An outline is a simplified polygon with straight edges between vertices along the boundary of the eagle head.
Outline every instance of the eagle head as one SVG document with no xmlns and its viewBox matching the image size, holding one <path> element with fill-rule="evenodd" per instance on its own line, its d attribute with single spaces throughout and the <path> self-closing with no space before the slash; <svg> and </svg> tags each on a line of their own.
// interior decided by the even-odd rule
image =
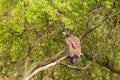
<svg viewBox="0 0 120 80">
<path fill-rule="evenodd" d="M 62 32 L 63 36 L 66 37 L 70 37 L 72 35 L 68 32 Z"/>
</svg>

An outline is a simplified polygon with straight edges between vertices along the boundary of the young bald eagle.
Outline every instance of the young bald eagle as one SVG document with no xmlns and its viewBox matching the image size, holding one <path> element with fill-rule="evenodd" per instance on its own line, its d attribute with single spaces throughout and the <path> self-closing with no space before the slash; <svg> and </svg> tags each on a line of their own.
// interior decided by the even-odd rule
<svg viewBox="0 0 120 80">
<path fill-rule="evenodd" d="M 65 39 L 65 52 L 67 53 L 67 57 L 68 59 L 72 64 L 77 63 L 81 60 L 80 56 L 82 55 L 81 50 L 81 46 L 79 38 L 74 36 L 74 35 L 71 34 L 67 32 L 63 32 L 62 34 L 64 35 Z"/>
</svg>

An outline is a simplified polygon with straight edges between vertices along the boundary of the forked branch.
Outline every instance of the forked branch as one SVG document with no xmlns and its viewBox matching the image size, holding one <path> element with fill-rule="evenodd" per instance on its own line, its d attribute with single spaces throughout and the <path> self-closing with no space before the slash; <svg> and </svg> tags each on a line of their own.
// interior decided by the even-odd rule
<svg viewBox="0 0 120 80">
<path fill-rule="evenodd" d="M 40 72 L 47 69 L 48 68 L 56 65 L 57 64 L 58 64 L 68 56 L 65 56 L 63 57 L 58 60 L 56 60 L 56 61 L 49 64 L 45 66 L 41 67 L 40 67 L 37 69 L 27 77 L 23 80 L 29 80 L 39 73 Z"/>
</svg>

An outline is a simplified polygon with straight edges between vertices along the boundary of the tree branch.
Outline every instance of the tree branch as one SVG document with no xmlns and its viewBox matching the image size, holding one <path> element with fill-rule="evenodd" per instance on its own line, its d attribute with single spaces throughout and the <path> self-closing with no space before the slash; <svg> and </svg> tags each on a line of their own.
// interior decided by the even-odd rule
<svg viewBox="0 0 120 80">
<path fill-rule="evenodd" d="M 24 19 L 24 26 L 27 38 L 28 38 L 28 43 L 29 45 L 28 46 L 29 48 L 26 55 L 27 57 L 25 59 L 25 64 L 24 62 L 25 68 L 26 70 L 27 66 L 29 58 L 29 54 L 31 54 L 31 49 L 32 43 L 31 45 L 32 42 L 30 36 L 30 34 L 28 30 L 28 23 L 26 15 L 27 5 L 27 3 L 24 3 L 24 16 L 25 14 Z"/>
<path fill-rule="evenodd" d="M 32 70 L 39 66 L 40 68 L 40 66 L 44 66 L 52 62 L 58 58 L 64 51 L 64 47 L 63 49 L 53 56 L 41 62 L 41 61 L 36 62 L 34 63 L 29 67 L 25 70 L 24 78 L 29 75 Z"/>
<path fill-rule="evenodd" d="M 34 71 L 34 72 L 24 79 L 22 80 L 28 80 L 32 78 L 36 75 L 41 71 L 45 70 L 50 67 L 55 65 L 58 64 L 68 56 L 65 56 L 63 57 L 58 60 L 57 60 L 54 62 L 42 67 L 40 67 Z"/>
<path fill-rule="evenodd" d="M 61 63 L 59 64 L 62 65 L 69 68 L 79 70 L 84 70 L 90 67 L 94 62 L 90 61 L 92 62 L 88 62 L 90 63 L 85 66 L 85 67 L 73 66 Z"/>
<path fill-rule="evenodd" d="M 109 60 L 107 56 L 104 58 L 104 57 L 98 60 L 99 59 L 95 60 L 96 63 L 107 68 L 114 73 L 120 74 L 120 70 L 118 69 L 113 65 L 115 63 L 113 63 Z M 84 53 L 84 55 L 87 59 L 92 60 L 92 56 L 89 55 Z"/>
<path fill-rule="evenodd" d="M 94 26 L 96 27 L 90 28 L 89 28 L 81 34 L 80 39 L 85 37 L 86 35 L 87 37 L 87 33 L 88 35 L 91 31 L 92 32 L 102 24 L 102 22 L 96 25 Z"/>
<path fill-rule="evenodd" d="M 28 76 L 32 70 L 36 68 L 38 66 L 42 66 L 46 65 L 50 63 L 59 57 L 64 51 L 64 49 L 63 49 L 54 56 L 48 59 L 47 59 L 44 61 L 43 62 L 39 61 L 35 63 L 33 63 L 30 67 L 25 70 L 24 78 L 26 78 L 26 76 Z M 98 27 L 100 26 L 100 24 L 92 28 L 90 28 L 81 35 L 81 38 L 85 37 L 87 34 L 93 31 Z M 38 41 L 39 43 L 39 40 Z"/>
</svg>

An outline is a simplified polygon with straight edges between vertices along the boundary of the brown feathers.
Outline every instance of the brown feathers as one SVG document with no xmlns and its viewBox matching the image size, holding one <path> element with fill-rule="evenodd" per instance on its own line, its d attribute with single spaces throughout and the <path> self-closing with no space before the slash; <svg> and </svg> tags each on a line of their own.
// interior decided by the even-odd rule
<svg viewBox="0 0 120 80">
<path fill-rule="evenodd" d="M 74 36 L 74 35 L 71 34 L 67 32 L 63 32 L 63 34 L 65 37 L 65 52 L 66 52 L 68 57 L 67 57 L 70 62 L 72 63 L 76 63 L 80 61 L 81 60 L 80 57 L 82 55 L 81 50 L 81 46 L 79 38 Z"/>
</svg>

